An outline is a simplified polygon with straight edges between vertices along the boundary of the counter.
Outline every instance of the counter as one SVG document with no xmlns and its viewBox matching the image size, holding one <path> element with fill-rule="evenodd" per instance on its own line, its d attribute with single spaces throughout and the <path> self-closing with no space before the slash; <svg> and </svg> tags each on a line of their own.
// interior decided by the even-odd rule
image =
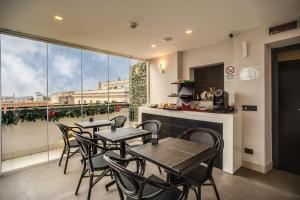
<svg viewBox="0 0 300 200">
<path fill-rule="evenodd" d="M 176 111 L 145 107 L 139 107 L 139 123 L 143 120 L 152 119 L 156 119 L 163 122 L 163 135 L 167 136 L 176 137 L 185 130 L 189 128 L 195 128 L 200 127 L 211 128 L 219 132 L 222 136 L 224 141 L 224 145 L 223 154 L 221 160 L 220 159 L 221 164 L 219 165 L 222 170 L 228 173 L 232 174 L 240 168 L 242 164 L 242 125 L 241 112 L 231 113 L 227 114 L 213 113 L 202 112 L 188 111 Z"/>
</svg>

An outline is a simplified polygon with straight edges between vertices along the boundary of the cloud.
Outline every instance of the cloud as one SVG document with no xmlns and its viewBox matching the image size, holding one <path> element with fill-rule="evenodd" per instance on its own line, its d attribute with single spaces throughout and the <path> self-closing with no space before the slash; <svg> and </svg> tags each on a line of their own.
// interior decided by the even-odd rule
<svg viewBox="0 0 300 200">
<path fill-rule="evenodd" d="M 21 58 L 13 54 L 3 53 L 2 56 L 2 96 L 9 96 L 14 94 L 17 96 L 33 96 L 35 92 L 39 91 L 45 94 L 46 92 L 46 68 L 38 70 L 24 62 Z"/>
<path fill-rule="evenodd" d="M 6 53 L 22 56 L 30 54 L 30 55 L 37 54 L 44 56 L 46 56 L 46 43 L 44 43 L 32 40 L 16 37 L 5 35 L 1 35 L 2 51 L 2 53 Z"/>
<path fill-rule="evenodd" d="M 69 57 L 68 57 L 64 55 L 56 55 L 53 60 L 51 68 L 52 67 L 54 71 L 54 72 L 61 76 L 67 77 L 70 78 L 80 75 L 81 71 L 80 70 L 80 59 Z"/>
</svg>

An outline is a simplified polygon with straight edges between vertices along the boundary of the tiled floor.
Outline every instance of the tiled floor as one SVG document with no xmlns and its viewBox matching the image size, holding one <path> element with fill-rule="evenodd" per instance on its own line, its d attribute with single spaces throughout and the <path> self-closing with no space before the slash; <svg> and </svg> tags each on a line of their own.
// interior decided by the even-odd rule
<svg viewBox="0 0 300 200">
<path fill-rule="evenodd" d="M 59 159 L 61 155 L 62 151 L 62 149 L 57 149 L 49 151 L 49 156 L 47 151 L 45 152 L 38 153 L 20 157 L 8 160 L 2 161 L 2 172 L 6 172 L 23 168 L 34 165 L 46 162 L 48 161 L 48 155 L 49 157 L 49 161 Z"/>
<path fill-rule="evenodd" d="M 43 152 L 29 155 L 16 158 L 8 160 L 2 161 L 2 171 L 3 173 L 28 167 L 34 165 L 47 162 L 48 160 L 48 152 L 46 151 L 47 152 Z M 58 149 L 52 150 L 49 151 L 49 161 L 56 160 L 60 158 L 62 152 L 62 148 Z M 133 144 L 140 143 L 140 139 L 134 139 L 136 140 L 132 140 L 128 143 Z"/>
<path fill-rule="evenodd" d="M 73 195 L 82 169 L 80 162 L 80 155 L 70 159 L 67 174 L 63 175 L 63 166 L 59 167 L 57 161 L 51 162 L 6 174 L 0 177 L 0 199 L 3 200 L 87 200 L 88 180 L 84 180 L 77 196 Z M 280 171 L 274 170 L 267 174 L 262 174 L 241 168 L 234 176 L 223 172 L 217 169 L 214 170 L 214 176 L 222 200 L 300 200 L 300 176 L 295 175 Z M 105 190 L 104 185 L 111 181 L 110 177 L 106 177 L 96 184 L 92 191 L 92 196 L 91 200 L 118 200 L 119 198 L 116 187 L 112 186 L 108 192 Z M 166 177 L 165 173 L 159 174 L 157 167 L 147 161 L 145 177 L 154 174 L 165 179 Z M 202 187 L 202 200 L 216 200 L 212 187 Z M 190 190 L 189 200 L 195 200 L 194 193 Z"/>
</svg>

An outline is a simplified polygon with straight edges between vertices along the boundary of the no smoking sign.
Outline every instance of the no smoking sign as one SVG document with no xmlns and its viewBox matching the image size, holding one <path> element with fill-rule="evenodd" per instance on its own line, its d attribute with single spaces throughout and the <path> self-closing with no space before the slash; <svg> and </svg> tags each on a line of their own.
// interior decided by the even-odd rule
<svg viewBox="0 0 300 200">
<path fill-rule="evenodd" d="M 228 65 L 227 67 L 226 65 L 225 72 L 225 80 L 227 81 L 231 81 L 235 79 L 235 67 L 232 65 Z"/>
</svg>

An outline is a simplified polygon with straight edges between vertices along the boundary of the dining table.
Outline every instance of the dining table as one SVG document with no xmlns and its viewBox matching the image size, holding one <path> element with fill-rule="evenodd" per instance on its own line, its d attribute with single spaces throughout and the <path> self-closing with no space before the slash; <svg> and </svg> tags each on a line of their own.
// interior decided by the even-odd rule
<svg viewBox="0 0 300 200">
<path fill-rule="evenodd" d="M 153 145 L 152 143 L 149 143 L 132 148 L 127 151 L 127 153 L 153 163 L 165 169 L 169 174 L 169 181 L 171 182 L 177 175 L 181 176 L 182 175 L 191 169 L 191 167 L 204 162 L 213 155 L 217 154 L 216 150 L 215 150 L 208 145 L 199 143 L 192 141 L 185 140 L 177 138 L 168 137 L 163 139 L 159 140 L 158 144 Z"/>
<path fill-rule="evenodd" d="M 111 129 L 95 132 L 95 135 L 99 138 L 103 140 L 108 141 L 112 143 L 120 143 L 120 156 L 123 158 L 125 158 L 126 154 L 126 141 L 129 140 L 137 138 L 146 136 L 152 134 L 152 132 L 144 129 L 142 129 L 131 127 L 125 127 L 121 128 Z"/>
<path fill-rule="evenodd" d="M 75 125 L 79 126 L 80 128 L 87 129 L 91 128 L 93 129 L 93 133 L 98 131 L 99 128 L 104 126 L 108 126 L 112 125 L 113 122 L 109 120 L 94 120 L 92 121 L 85 121 L 75 122 Z"/>
<path fill-rule="evenodd" d="M 113 123 L 114 122 L 109 120 L 105 120 L 101 119 L 103 120 L 97 120 L 89 121 L 91 120 L 85 121 L 75 122 L 75 126 L 76 125 L 83 129 L 88 129 L 92 128 L 93 130 L 93 138 L 97 138 L 96 137 L 95 133 L 100 130 L 99 129 L 99 128 L 105 126 L 111 126 Z M 97 148 L 93 148 L 93 154 L 96 154 L 97 152 Z M 103 143 L 104 146 L 106 146 L 105 140 Z"/>
</svg>

